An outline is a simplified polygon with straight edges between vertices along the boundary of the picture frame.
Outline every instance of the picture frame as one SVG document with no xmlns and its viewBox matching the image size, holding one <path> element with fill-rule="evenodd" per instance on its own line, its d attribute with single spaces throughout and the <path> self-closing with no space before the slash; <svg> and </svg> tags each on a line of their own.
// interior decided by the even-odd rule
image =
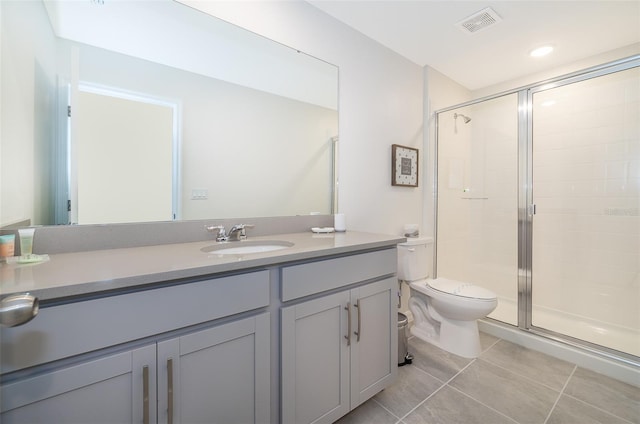
<svg viewBox="0 0 640 424">
<path fill-rule="evenodd" d="M 418 149 L 396 144 L 392 144 L 392 161 L 391 165 L 392 171 L 391 183 L 393 186 L 418 187 L 418 180 L 419 172 L 418 167 L 419 153 Z"/>
</svg>

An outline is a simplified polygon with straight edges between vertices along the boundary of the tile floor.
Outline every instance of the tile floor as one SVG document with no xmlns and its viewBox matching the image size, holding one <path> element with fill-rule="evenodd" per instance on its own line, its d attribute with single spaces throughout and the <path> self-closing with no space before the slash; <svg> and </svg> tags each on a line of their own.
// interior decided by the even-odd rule
<svg viewBox="0 0 640 424">
<path fill-rule="evenodd" d="M 478 359 L 466 359 L 448 353 L 414 337 L 409 340 L 410 351 L 414 356 L 413 364 L 399 368 L 399 377 L 397 382 L 338 421 L 339 424 L 474 424 L 597 424 L 640 423 L 640 389 L 579 367 L 575 365 L 497 338 L 481 332 L 483 352 Z"/>
</svg>

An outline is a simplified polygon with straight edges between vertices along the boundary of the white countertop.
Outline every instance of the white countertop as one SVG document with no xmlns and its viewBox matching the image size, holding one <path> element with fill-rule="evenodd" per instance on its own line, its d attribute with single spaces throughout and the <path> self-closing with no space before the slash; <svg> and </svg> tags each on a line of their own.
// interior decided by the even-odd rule
<svg viewBox="0 0 640 424">
<path fill-rule="evenodd" d="M 35 264 L 0 264 L 0 294 L 4 296 L 13 293 L 31 293 L 42 301 L 130 288 L 169 281 L 266 266 L 287 262 L 355 252 L 362 250 L 388 247 L 404 241 L 404 237 L 348 231 L 343 233 L 315 234 L 311 232 L 274 235 L 248 238 L 248 240 L 275 240 L 292 242 L 294 246 L 281 250 L 241 255 L 225 255 L 201 252 L 201 248 L 216 244 L 214 240 L 202 242 L 181 243 L 142 247 L 102 250 L 49 255 L 49 261 Z"/>
</svg>

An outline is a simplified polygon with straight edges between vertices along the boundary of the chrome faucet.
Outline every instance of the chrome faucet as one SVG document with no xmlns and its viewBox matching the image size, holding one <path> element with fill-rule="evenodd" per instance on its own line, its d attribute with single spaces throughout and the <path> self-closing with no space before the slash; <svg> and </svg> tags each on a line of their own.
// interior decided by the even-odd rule
<svg viewBox="0 0 640 424">
<path fill-rule="evenodd" d="M 245 229 L 255 227 L 251 224 L 237 224 L 232 227 L 227 234 L 224 226 L 220 225 L 216 226 L 205 226 L 206 230 L 210 232 L 216 231 L 216 241 L 219 242 L 234 241 L 238 241 L 246 239 L 246 233 Z"/>
<path fill-rule="evenodd" d="M 210 232 L 216 232 L 216 241 L 219 242 L 223 242 L 228 240 L 228 237 L 225 230 L 224 226 L 220 225 L 218 226 L 205 226 L 205 229 Z"/>
<path fill-rule="evenodd" d="M 250 224 L 237 224 L 232 227 L 229 231 L 228 236 L 229 240 L 235 241 L 244 240 L 247 238 L 245 229 L 250 228 L 254 228 L 254 225 Z"/>
</svg>

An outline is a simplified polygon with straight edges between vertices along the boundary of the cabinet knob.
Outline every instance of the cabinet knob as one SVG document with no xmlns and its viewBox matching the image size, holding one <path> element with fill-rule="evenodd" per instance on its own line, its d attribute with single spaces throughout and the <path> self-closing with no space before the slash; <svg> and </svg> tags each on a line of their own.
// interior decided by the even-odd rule
<svg viewBox="0 0 640 424">
<path fill-rule="evenodd" d="M 39 302 L 38 298 L 28 294 L 11 295 L 4 298 L 0 301 L 0 325 L 8 327 L 18 326 L 26 323 L 33 319 L 38 314 L 39 308 Z"/>
</svg>

